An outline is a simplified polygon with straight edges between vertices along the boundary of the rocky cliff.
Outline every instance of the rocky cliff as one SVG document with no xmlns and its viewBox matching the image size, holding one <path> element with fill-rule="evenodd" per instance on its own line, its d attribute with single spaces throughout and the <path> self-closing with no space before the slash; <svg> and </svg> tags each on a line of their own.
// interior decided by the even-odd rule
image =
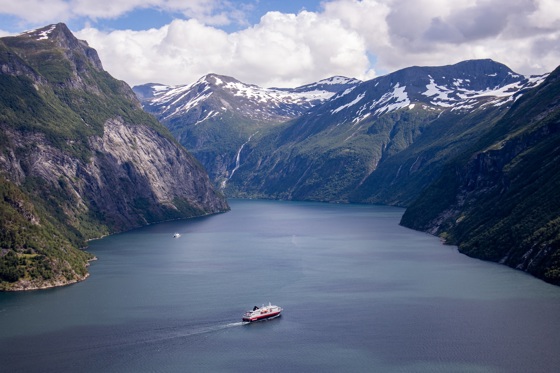
<svg viewBox="0 0 560 373">
<path fill-rule="evenodd" d="M 0 39 L 0 188 L 3 198 L 0 202 L 0 223 L 2 230 L 0 238 L 0 289 L 9 290 L 41 288 L 79 281 L 87 276 L 86 265 L 91 256 L 80 249 L 89 239 L 159 221 L 216 213 L 228 210 L 228 205 L 223 196 L 215 191 L 204 169 L 154 118 L 143 111 L 133 92 L 125 83 L 114 79 L 104 71 L 96 52 L 83 41 L 77 40 L 63 23 L 15 36 Z"/>
</svg>

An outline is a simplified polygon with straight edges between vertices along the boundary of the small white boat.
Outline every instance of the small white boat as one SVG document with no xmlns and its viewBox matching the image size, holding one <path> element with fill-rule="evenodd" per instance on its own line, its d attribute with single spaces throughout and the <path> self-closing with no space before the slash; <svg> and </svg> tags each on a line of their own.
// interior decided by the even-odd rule
<svg viewBox="0 0 560 373">
<path fill-rule="evenodd" d="M 179 233 L 175 233 L 173 237 L 175 238 L 179 238 L 181 235 Z"/>
<path fill-rule="evenodd" d="M 252 322 L 257 321 L 274 318 L 281 316 L 281 312 L 284 310 L 280 307 L 269 303 L 268 307 L 263 305 L 260 309 L 258 306 L 254 306 L 252 310 L 247 311 L 244 315 L 242 319 L 245 322 Z"/>
</svg>

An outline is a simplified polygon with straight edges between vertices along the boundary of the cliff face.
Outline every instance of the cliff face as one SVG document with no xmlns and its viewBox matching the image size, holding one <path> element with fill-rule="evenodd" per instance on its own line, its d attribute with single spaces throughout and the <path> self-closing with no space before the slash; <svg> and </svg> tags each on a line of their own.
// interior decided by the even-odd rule
<svg viewBox="0 0 560 373">
<path fill-rule="evenodd" d="M 91 195 L 96 204 L 104 210 L 115 212 L 113 206 L 120 206 L 112 218 L 128 227 L 127 221 L 143 224 L 172 217 L 201 215 L 223 211 L 228 209 L 224 199 L 215 192 L 206 173 L 194 158 L 171 140 L 158 134 L 154 129 L 142 126 L 126 125 L 117 118 L 107 121 L 103 137 L 95 137 L 91 139 L 91 145 L 97 155 L 92 162 L 83 170 L 86 181 L 83 185 L 83 194 Z M 143 215 L 131 211 L 131 207 L 140 204 L 147 207 Z"/>
<path fill-rule="evenodd" d="M 207 175 L 197 162 L 182 148 L 150 127 L 128 124 L 118 117 L 107 120 L 102 136 L 91 136 L 88 140 L 92 156 L 85 161 L 75 157 L 50 143 L 43 134 L 28 135 L 5 128 L 4 133 L 10 140 L 9 154 L 0 156 L 0 165 L 9 180 L 21 186 L 29 177 L 41 180 L 42 188 L 56 189 L 66 197 L 60 201 L 67 215 L 77 215 L 92 210 L 103 214 L 107 232 L 121 231 L 149 223 L 168 219 L 208 214 L 227 210 L 227 205 L 224 199 L 217 194 L 209 182 Z M 29 142 L 34 144 L 32 151 L 25 155 Z"/>
<path fill-rule="evenodd" d="M 512 108 L 476 146 L 449 165 L 440 179 L 425 192 L 404 214 L 402 224 L 407 226 L 443 236 L 447 241 L 458 245 L 461 252 L 474 257 L 499 262 L 530 273 L 551 283 L 560 284 L 560 222 L 558 215 L 560 208 L 560 169 L 557 164 L 560 157 L 560 70 L 555 70 L 542 85 L 522 97 Z"/>
<path fill-rule="evenodd" d="M 125 83 L 113 79 L 103 69 L 96 52 L 84 42 L 77 40 L 62 23 L 18 36 L 0 39 L 0 190 L 3 197 L 0 201 L 0 289 L 9 290 L 30 289 L 61 285 L 81 280 L 87 276 L 86 265 L 91 256 L 79 249 L 89 239 L 159 221 L 197 216 L 227 211 L 229 207 L 223 196 L 216 192 L 203 168 L 154 118 L 143 112 L 133 92 Z"/>
</svg>

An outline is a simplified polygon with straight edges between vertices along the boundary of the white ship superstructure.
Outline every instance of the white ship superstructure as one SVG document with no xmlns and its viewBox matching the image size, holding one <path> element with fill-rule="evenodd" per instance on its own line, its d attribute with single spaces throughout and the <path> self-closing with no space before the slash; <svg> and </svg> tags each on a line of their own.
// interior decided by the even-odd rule
<svg viewBox="0 0 560 373">
<path fill-rule="evenodd" d="M 263 320 L 277 317 L 281 316 L 282 308 L 278 306 L 270 304 L 267 306 L 263 306 L 259 308 L 258 306 L 254 306 L 252 310 L 247 311 L 244 315 L 242 320 L 246 322 L 251 322 Z"/>
</svg>

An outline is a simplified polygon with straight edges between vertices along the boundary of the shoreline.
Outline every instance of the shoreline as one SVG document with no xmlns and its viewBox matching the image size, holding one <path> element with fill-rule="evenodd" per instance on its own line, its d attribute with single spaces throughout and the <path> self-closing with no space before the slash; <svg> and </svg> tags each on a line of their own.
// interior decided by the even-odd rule
<svg viewBox="0 0 560 373">
<path fill-rule="evenodd" d="M 1 289 L 0 292 L 23 292 L 39 290 L 44 290 L 53 288 L 66 286 L 74 284 L 81 282 L 85 280 L 91 275 L 88 271 L 84 276 L 74 278 L 70 280 L 57 278 L 53 280 L 36 282 L 36 283 L 29 280 L 20 281 L 13 283 L 13 285 L 6 289 Z M 90 266 L 90 262 L 98 260 L 98 258 L 94 256 L 93 258 L 87 260 L 87 262 L 85 266 L 86 268 Z"/>
<path fill-rule="evenodd" d="M 62 277 L 49 280 L 35 282 L 28 280 L 22 280 L 9 284 L 7 288 L 0 288 L 0 292 L 23 292 L 39 290 L 43 290 L 71 285 L 84 281 L 91 275 L 88 271 L 84 276 L 78 277 L 68 280 Z M 232 208 L 228 208 L 227 210 L 207 213 L 195 216 L 177 218 L 164 220 L 141 225 L 120 231 L 106 234 L 99 237 L 92 238 L 85 240 L 86 243 L 92 241 L 104 238 L 113 235 L 128 232 L 137 229 L 156 224 L 180 220 L 186 220 L 220 214 L 229 212 Z M 91 261 L 95 261 L 99 259 L 94 256 L 90 259 L 88 259 L 85 266 L 89 267 Z M 78 249 L 83 251 L 87 251 L 87 246 Z"/>
</svg>

